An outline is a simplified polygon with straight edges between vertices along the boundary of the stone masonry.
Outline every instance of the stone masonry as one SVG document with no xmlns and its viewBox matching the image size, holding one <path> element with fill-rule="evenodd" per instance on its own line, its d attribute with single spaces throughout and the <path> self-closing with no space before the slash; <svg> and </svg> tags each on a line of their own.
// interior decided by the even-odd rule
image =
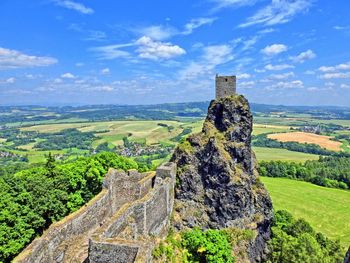
<svg viewBox="0 0 350 263">
<path fill-rule="evenodd" d="M 228 96 L 235 95 L 236 93 L 236 76 L 220 76 L 217 74 L 215 79 L 216 89 L 216 99 L 222 98 Z"/>
<path fill-rule="evenodd" d="M 47 231 L 39 238 L 35 239 L 22 253 L 15 258 L 14 262 L 28 263 L 75 262 L 88 262 L 92 263 L 107 262 L 111 263 L 150 262 L 155 238 L 164 237 L 167 232 L 171 213 L 173 208 L 176 167 L 175 163 L 167 163 L 158 168 L 156 172 L 140 173 L 134 170 L 126 172 L 110 169 L 104 180 L 103 189 L 100 194 L 79 210 L 60 221 L 51 225 Z"/>
</svg>

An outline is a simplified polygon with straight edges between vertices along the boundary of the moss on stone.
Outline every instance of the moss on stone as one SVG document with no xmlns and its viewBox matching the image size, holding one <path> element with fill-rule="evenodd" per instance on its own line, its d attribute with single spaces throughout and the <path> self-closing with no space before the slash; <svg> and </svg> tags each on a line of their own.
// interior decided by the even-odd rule
<svg viewBox="0 0 350 263">
<path fill-rule="evenodd" d="M 178 145 L 178 149 L 184 152 L 191 153 L 195 150 L 193 148 L 192 146 L 188 140 L 185 140 L 179 144 Z"/>
</svg>

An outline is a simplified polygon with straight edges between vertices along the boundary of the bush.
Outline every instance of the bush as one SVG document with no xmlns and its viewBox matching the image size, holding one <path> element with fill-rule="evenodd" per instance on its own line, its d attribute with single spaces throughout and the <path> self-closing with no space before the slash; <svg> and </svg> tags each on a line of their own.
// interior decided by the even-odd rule
<svg viewBox="0 0 350 263">
<path fill-rule="evenodd" d="M 228 235 L 223 231 L 210 229 L 204 232 L 197 228 L 193 229 L 193 230 L 186 232 L 182 235 L 184 247 L 188 250 L 189 254 L 189 258 L 191 262 L 197 262 L 220 263 L 231 263 L 235 261 L 232 255 L 232 248 L 230 244 Z"/>
</svg>

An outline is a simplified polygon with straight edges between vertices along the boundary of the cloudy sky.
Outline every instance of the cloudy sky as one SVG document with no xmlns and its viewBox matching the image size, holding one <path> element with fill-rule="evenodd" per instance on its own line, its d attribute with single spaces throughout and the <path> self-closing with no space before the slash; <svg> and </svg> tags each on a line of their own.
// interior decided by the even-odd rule
<svg viewBox="0 0 350 263">
<path fill-rule="evenodd" d="M 251 102 L 274 104 L 299 105 L 350 105 L 350 0 L 175 0 L 130 0 L 126 1 L 98 0 L 0 0 L 0 105 L 26 104 L 57 105 L 106 104 L 147 104 L 167 102 L 204 101 L 214 98 L 214 73 L 238 76 L 238 92 L 246 95 Z"/>
</svg>

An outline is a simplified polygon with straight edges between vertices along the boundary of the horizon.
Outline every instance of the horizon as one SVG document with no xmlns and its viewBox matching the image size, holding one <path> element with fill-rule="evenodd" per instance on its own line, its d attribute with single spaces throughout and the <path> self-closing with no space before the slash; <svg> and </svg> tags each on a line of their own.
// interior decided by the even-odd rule
<svg viewBox="0 0 350 263">
<path fill-rule="evenodd" d="M 149 3 L 132 0 L 125 3 L 102 1 L 96 2 L 85 0 L 50 0 L 24 1 L 15 0 L 0 2 L 0 105 L 13 106 L 39 105 L 44 106 L 133 105 L 149 105 L 209 101 L 215 97 L 214 75 L 237 75 L 237 91 L 248 99 L 251 103 L 281 106 L 350 107 L 350 52 L 348 45 L 350 38 L 350 4 L 345 0 L 334 2 L 323 0 L 218 0 L 165 2 L 158 0 Z"/>
<path fill-rule="evenodd" d="M 56 107 L 60 108 L 65 107 L 73 107 L 73 108 L 77 107 L 100 106 L 153 106 L 167 104 L 175 104 L 198 103 L 209 103 L 216 98 L 211 99 L 213 100 L 194 101 L 165 102 L 161 103 L 138 104 L 127 104 L 115 103 L 93 104 L 39 104 L 17 104 L 7 105 L 5 104 L 1 105 L 0 103 L 0 107 L 48 107 L 46 108 Z M 350 106 L 336 105 L 302 105 L 294 104 L 296 105 L 278 104 L 269 104 L 265 103 L 251 102 L 248 99 L 248 102 L 251 106 L 252 104 L 259 105 L 271 106 L 290 107 L 298 107 L 321 108 L 341 108 L 350 109 Z"/>
</svg>

